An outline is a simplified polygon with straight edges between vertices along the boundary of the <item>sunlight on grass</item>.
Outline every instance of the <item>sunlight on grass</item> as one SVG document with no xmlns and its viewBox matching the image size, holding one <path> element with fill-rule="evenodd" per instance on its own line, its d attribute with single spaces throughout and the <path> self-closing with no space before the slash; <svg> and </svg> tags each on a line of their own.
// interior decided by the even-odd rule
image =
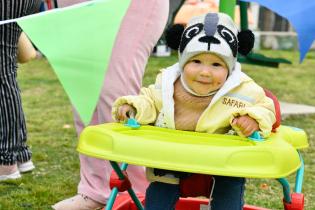
<svg viewBox="0 0 315 210">
<path fill-rule="evenodd" d="M 60 200 L 76 194 L 77 186 L 79 179 L 79 159 L 76 151 L 77 139 L 73 124 L 71 105 L 56 76 L 45 59 L 43 59 L 19 66 L 19 82 L 22 94 L 23 106 L 26 114 L 28 131 L 28 140 L 33 152 L 33 158 L 36 168 L 32 173 L 26 174 L 19 180 L 0 183 L 0 209 L 13 210 L 49 209 L 51 205 Z M 243 65 L 245 72 L 255 79 L 258 83 L 274 92 L 280 100 L 295 103 L 304 103 L 310 105 L 315 105 L 315 52 L 310 52 L 302 64 L 298 64 L 298 53 L 279 51 L 263 51 L 264 55 L 275 57 L 283 57 L 292 61 L 293 65 L 282 65 L 278 68 L 271 68 L 249 65 Z M 315 209 L 315 173 L 315 151 L 314 147 L 315 137 L 315 115 L 310 116 L 297 116 L 288 118 L 282 123 L 305 129 L 308 134 L 311 147 L 303 152 L 306 170 L 303 190 L 306 197 L 306 210 Z M 282 209 L 282 194 L 280 185 L 275 180 L 267 180 L 249 179 L 247 182 L 246 203 L 273 209 Z M 174 64 L 177 59 L 177 54 L 173 53 L 172 57 L 159 58 L 151 57 L 145 73 L 143 85 L 146 86 L 154 82 L 156 75 L 161 68 Z M 292 175 L 289 179 L 290 183 L 294 182 Z"/>
</svg>

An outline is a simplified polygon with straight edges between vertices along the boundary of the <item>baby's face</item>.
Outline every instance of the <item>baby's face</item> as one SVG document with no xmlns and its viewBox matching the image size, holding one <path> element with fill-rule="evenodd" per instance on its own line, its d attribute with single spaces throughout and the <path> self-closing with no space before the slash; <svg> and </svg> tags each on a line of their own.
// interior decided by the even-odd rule
<svg viewBox="0 0 315 210">
<path fill-rule="evenodd" d="M 227 66 L 223 60 L 219 57 L 214 54 L 204 53 L 205 54 L 200 54 L 193 57 L 185 64 L 183 72 L 184 78 L 188 86 L 196 93 L 201 95 L 205 95 L 213 91 L 215 91 L 221 88 L 226 80 L 228 75 L 228 70 Z"/>
</svg>

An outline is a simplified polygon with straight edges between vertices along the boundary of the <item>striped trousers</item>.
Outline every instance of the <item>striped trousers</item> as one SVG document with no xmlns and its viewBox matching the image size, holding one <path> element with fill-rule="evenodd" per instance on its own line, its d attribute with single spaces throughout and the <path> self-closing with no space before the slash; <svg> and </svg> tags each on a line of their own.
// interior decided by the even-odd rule
<svg viewBox="0 0 315 210">
<path fill-rule="evenodd" d="M 20 91 L 16 79 L 16 75 L 9 75 L 5 79 L 1 78 L 0 83 L 0 165 L 12 165 L 18 162 L 25 162 L 31 159 L 31 153 L 26 143 L 27 137 L 25 120 L 21 102 Z"/>
<path fill-rule="evenodd" d="M 25 162 L 31 159 L 31 153 L 26 144 L 27 135 L 24 115 L 21 102 L 20 91 L 16 80 L 17 72 L 17 47 L 18 39 L 21 33 L 20 27 L 15 23 L 9 23 L 11 24 L 0 25 L 0 165 L 12 165 L 18 162 Z M 0 0 L 0 20 L 4 20 L 21 17 L 33 13 L 38 10 L 41 0 Z"/>
</svg>

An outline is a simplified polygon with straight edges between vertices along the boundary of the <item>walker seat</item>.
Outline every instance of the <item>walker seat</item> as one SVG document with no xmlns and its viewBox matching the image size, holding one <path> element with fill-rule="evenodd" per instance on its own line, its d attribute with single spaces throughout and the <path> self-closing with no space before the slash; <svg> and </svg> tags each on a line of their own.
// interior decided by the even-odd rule
<svg viewBox="0 0 315 210">
<path fill-rule="evenodd" d="M 308 147 L 308 142 L 306 134 L 303 130 L 296 128 L 282 125 L 278 128 L 276 133 L 272 133 L 271 136 L 263 141 L 254 141 L 250 139 L 232 135 L 212 134 L 184 131 L 175 130 L 145 125 L 137 129 L 133 129 L 117 122 L 86 127 L 81 134 L 77 150 L 81 153 L 92 157 L 110 160 L 111 164 L 121 180 L 127 177 L 120 170 L 125 170 L 128 164 L 140 165 L 149 167 L 203 174 L 243 177 L 250 178 L 276 178 L 283 185 L 284 199 L 284 209 L 291 210 L 295 209 L 302 210 L 304 205 L 304 198 L 301 192 L 304 168 L 302 158 L 297 149 L 302 149 Z M 133 205 L 121 196 L 119 201 L 114 204 L 114 200 L 118 192 L 117 187 L 113 187 L 112 195 L 107 204 L 106 210 L 112 209 L 113 205 L 115 210 L 143 209 L 141 204 L 144 200 L 139 201 L 131 188 L 128 191 L 135 204 Z M 208 201 L 188 198 L 188 200 L 182 199 L 177 203 L 176 210 L 199 210 Z M 295 193 L 291 194 L 289 184 L 284 177 L 297 171 Z M 246 205 L 243 210 L 262 210 L 263 208 Z M 199 204 L 194 207 L 188 208 L 188 203 L 192 205 Z M 124 162 L 120 168 L 116 162 Z M 185 202 L 185 208 L 180 207 Z M 123 198 L 124 202 L 120 202 Z"/>
</svg>

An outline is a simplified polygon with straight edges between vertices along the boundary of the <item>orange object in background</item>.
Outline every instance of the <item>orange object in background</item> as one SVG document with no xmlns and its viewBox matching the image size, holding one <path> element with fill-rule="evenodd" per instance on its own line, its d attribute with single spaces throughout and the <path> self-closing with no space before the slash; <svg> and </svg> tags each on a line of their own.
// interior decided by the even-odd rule
<svg viewBox="0 0 315 210">
<path fill-rule="evenodd" d="M 219 4 L 217 0 L 202 0 L 204 1 L 196 0 L 186 0 L 186 1 L 182 6 L 176 15 L 174 20 L 174 24 L 181 24 L 186 25 L 190 19 L 194 16 L 205 14 L 209 12 L 218 12 L 219 10 Z M 240 13 L 239 8 L 237 5 L 235 8 L 235 16 L 234 20 L 238 25 L 240 22 Z M 248 12 L 248 23 L 249 25 L 254 23 L 252 14 L 251 13 L 249 9 Z"/>
</svg>

